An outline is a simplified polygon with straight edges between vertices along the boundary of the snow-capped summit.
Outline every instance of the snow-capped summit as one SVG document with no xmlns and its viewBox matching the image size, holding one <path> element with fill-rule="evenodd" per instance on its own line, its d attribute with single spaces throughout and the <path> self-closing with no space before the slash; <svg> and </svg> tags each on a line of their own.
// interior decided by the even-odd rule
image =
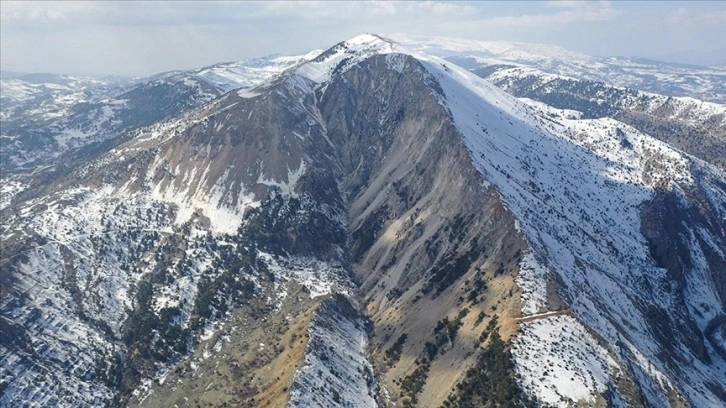
<svg viewBox="0 0 726 408">
<path fill-rule="evenodd" d="M 397 44 L 390 40 L 375 34 L 363 34 L 337 44 L 296 69 L 296 73 L 317 83 L 322 83 L 330 80 L 331 76 L 337 71 L 339 72 L 345 70 L 346 66 L 353 66 L 364 59 L 377 54 L 391 53 L 397 48 Z"/>
</svg>

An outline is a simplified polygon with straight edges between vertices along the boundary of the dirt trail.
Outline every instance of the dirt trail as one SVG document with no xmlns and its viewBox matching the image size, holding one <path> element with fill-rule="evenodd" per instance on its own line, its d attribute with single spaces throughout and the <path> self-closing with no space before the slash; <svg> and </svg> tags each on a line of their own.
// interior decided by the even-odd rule
<svg viewBox="0 0 726 408">
<path fill-rule="evenodd" d="M 570 315 L 572 310 L 568 308 L 563 310 L 554 311 L 550 311 L 516 318 L 516 322 L 524 323 L 536 320 L 543 319 L 554 316 L 565 315 Z"/>
</svg>

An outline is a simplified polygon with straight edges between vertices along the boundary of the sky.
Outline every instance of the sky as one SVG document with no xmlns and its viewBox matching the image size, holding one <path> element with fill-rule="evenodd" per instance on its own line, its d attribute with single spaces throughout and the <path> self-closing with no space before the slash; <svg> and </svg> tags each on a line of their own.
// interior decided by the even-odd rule
<svg viewBox="0 0 726 408">
<path fill-rule="evenodd" d="M 0 68 L 4 71 L 102 75 L 141 76 L 172 70 L 200 67 L 216 63 L 277 54 L 299 54 L 315 49 L 323 49 L 362 33 L 444 36 L 482 40 L 515 41 L 558 45 L 582 53 L 599 56 L 637 56 L 677 62 L 705 64 L 726 64 L 726 1 L 609 2 L 605 1 L 479 2 L 448 2 L 436 1 L 414 2 L 256 2 L 130 1 L 114 2 L 2 1 L 0 5 Z"/>
</svg>

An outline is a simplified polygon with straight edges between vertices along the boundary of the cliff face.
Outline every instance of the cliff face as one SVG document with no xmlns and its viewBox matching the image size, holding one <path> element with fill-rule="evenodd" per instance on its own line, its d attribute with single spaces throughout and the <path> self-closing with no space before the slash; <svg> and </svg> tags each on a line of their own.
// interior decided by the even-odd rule
<svg viewBox="0 0 726 408">
<path fill-rule="evenodd" d="M 505 339 L 512 335 L 516 327 L 513 318 L 519 315 L 518 290 L 513 280 L 526 245 L 510 213 L 506 210 L 494 189 L 484 187 L 485 181 L 473 166 L 447 108 L 441 102 L 445 95 L 432 74 L 416 59 L 401 54 L 370 57 L 331 82 L 320 101 L 329 139 L 338 149 L 335 156 L 341 158 L 341 187 L 347 199 L 350 237 L 350 258 L 361 298 L 373 323 L 371 342 L 372 355 L 391 402 L 436 407 L 446 400 L 476 360 L 484 328 L 498 315 Z"/>
</svg>

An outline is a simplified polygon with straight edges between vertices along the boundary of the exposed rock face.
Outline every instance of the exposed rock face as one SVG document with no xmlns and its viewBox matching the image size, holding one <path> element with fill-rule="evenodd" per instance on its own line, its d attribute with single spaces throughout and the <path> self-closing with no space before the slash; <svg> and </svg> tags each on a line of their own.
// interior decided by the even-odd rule
<svg viewBox="0 0 726 408">
<path fill-rule="evenodd" d="M 726 275 L 720 272 L 726 270 L 726 264 L 721 249 L 709 236 L 716 236 L 723 242 L 725 232 L 723 220 L 718 219 L 719 203 L 709 199 L 703 184 L 684 190 L 688 197 L 687 202 L 680 191 L 659 191 L 652 200 L 641 206 L 641 230 L 650 247 L 650 253 L 658 266 L 665 269 L 668 274 L 668 290 L 672 293 L 678 305 L 674 310 L 653 310 L 649 323 L 665 345 L 679 338 L 702 363 L 711 364 L 713 352 L 723 357 L 724 344 L 711 335 L 722 325 L 725 315 L 711 310 L 710 306 L 704 309 L 706 297 L 698 292 L 707 288 L 697 288 L 694 281 L 702 281 L 704 277 L 698 275 L 711 273 L 704 278 L 713 284 L 711 301 L 720 302 L 722 309 L 726 304 Z M 670 363 L 675 370 L 681 363 L 676 356 Z M 689 309 L 696 312 L 692 315 L 688 314 Z M 720 188 L 721 195 L 726 193 L 724 189 Z"/>
<path fill-rule="evenodd" d="M 383 374 L 382 381 L 393 401 L 439 406 L 476 359 L 480 332 L 493 314 L 502 314 L 506 337 L 512 334 L 512 318 L 518 314 L 517 290 L 513 281 L 525 243 L 515 228 L 514 221 L 494 190 L 483 188 L 484 180 L 472 166 L 465 148 L 446 108 L 439 102 L 443 95 L 433 76 L 414 58 L 398 56 L 400 71 L 388 69 L 392 56 L 377 56 L 366 60 L 331 82 L 321 100 L 321 112 L 327 123 L 327 133 L 341 157 L 342 187 L 348 199 L 351 237 L 351 260 L 360 291 L 374 324 L 373 353 Z M 386 358 L 386 353 L 402 335 L 409 339 L 399 346 L 397 360 Z M 436 332 L 436 326 L 446 319 L 452 322 L 448 339 Z M 420 385 L 401 385 L 401 379 L 419 376 Z M 454 374 L 450 369 L 452 363 L 459 367 Z M 435 352 L 427 343 L 441 349 Z M 491 312 L 499 304 L 500 312 Z"/>
<path fill-rule="evenodd" d="M 435 58 L 397 53 L 395 43 L 366 35 L 338 45 L 309 62 L 253 90 L 231 92 L 188 113 L 155 126 L 84 165 L 49 180 L 18 179 L 18 192 L 3 211 L 2 270 L 2 404 L 31 400 L 40 404 L 260 406 L 458 406 L 551 404 L 561 406 L 699 406 L 720 403 L 726 384 L 714 375 L 724 368 L 724 301 L 726 178 L 723 173 L 613 119 L 583 120 L 569 112 L 518 101 L 462 69 Z"/>
<path fill-rule="evenodd" d="M 108 150 L 136 135 L 135 131 L 180 115 L 235 89 L 255 86 L 293 66 L 314 57 L 314 53 L 307 55 L 269 58 L 231 63 L 223 63 L 195 70 L 164 73 L 138 80 L 126 80 L 119 78 L 93 78 L 46 74 L 30 74 L 8 75 L 4 72 L 0 81 L 2 105 L 0 116 L 3 126 L 0 136 L 0 156 L 5 174 L 37 171 L 49 166 L 72 167 Z"/>
</svg>

